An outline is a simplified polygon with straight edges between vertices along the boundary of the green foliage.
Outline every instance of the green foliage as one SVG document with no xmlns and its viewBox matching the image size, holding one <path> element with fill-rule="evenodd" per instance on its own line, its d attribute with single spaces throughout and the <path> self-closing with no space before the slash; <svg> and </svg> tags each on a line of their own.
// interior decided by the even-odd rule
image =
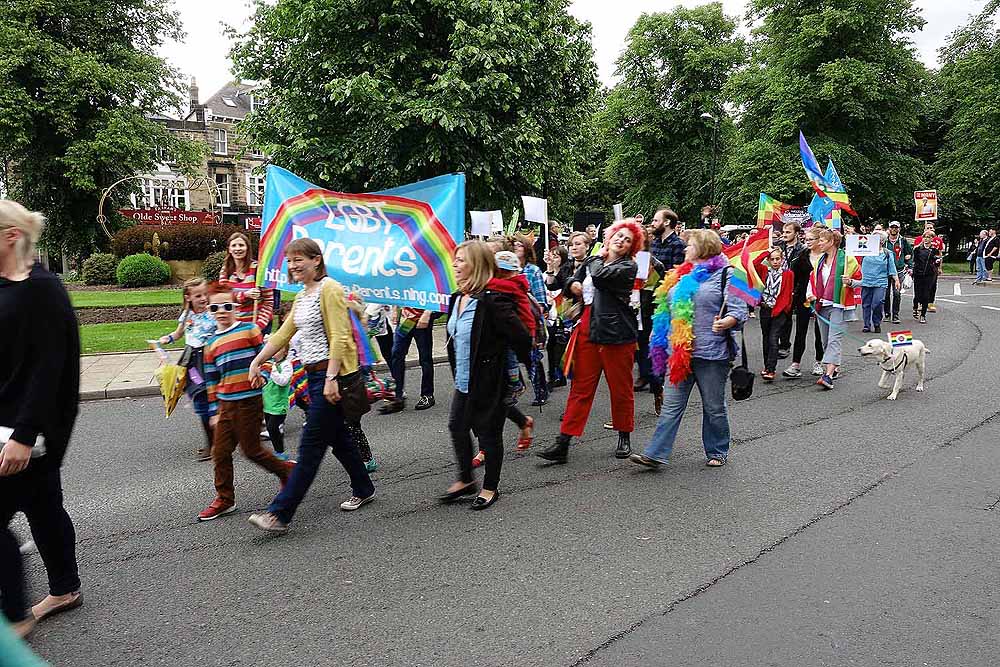
<svg viewBox="0 0 1000 667">
<path fill-rule="evenodd" d="M 210 254 L 225 248 L 228 238 L 235 232 L 244 230 L 236 225 L 179 225 L 164 227 L 153 225 L 136 225 L 117 232 L 111 242 L 112 251 L 120 257 L 143 252 L 152 247 L 153 234 L 159 235 L 161 243 L 161 258 L 173 260 L 202 260 Z M 256 252 L 257 234 L 251 234 L 253 246 L 252 252 Z M 164 251 L 163 245 L 168 246 Z"/>
<path fill-rule="evenodd" d="M 912 191 L 928 187 L 927 168 L 916 154 L 915 133 L 928 100 L 929 74 L 917 59 L 909 35 L 922 28 L 925 22 L 911 0 L 859 0 L 849 3 L 814 3 L 795 0 L 752 0 L 748 14 L 758 23 L 752 34 L 750 65 L 734 76 L 727 88 L 740 120 L 736 144 L 730 152 L 725 169 L 727 221 L 747 220 L 755 216 L 758 194 L 763 191 L 789 203 L 807 204 L 812 195 L 798 157 L 798 130 L 803 130 L 823 168 L 829 156 L 834 160 L 851 196 L 853 206 L 862 216 L 901 217 L 912 207 Z"/>
<path fill-rule="evenodd" d="M 163 147 L 176 156 L 183 168 L 200 160 L 200 148 L 176 136 L 147 116 L 169 108 L 179 108 L 181 79 L 155 52 L 165 39 L 182 37 L 179 19 L 166 0 L 8 0 L 0 13 L 0 164 L 7 165 L 0 178 L 11 198 L 45 214 L 48 220 L 42 246 L 65 247 L 74 253 L 85 252 L 101 241 L 96 230 L 97 207 L 102 190 L 120 178 L 146 172 L 154 166 L 154 148 Z M 111 210 L 127 203 L 129 188 L 121 188 L 106 206 Z"/>
<path fill-rule="evenodd" d="M 84 282 L 88 285 L 106 285 L 115 284 L 117 277 L 117 269 L 119 260 L 115 255 L 106 253 L 96 253 L 87 258 L 82 265 L 82 275 Z"/>
<path fill-rule="evenodd" d="M 746 59 L 746 44 L 736 33 L 737 21 L 724 15 L 719 2 L 690 9 L 679 6 L 669 12 L 642 15 L 629 32 L 627 46 L 618 61 L 617 73 L 622 79 L 609 94 L 597 120 L 607 151 L 605 177 L 617 186 L 628 212 L 643 211 L 650 216 L 658 206 L 670 205 L 686 219 L 698 219 L 701 206 L 711 201 L 712 160 L 715 126 L 700 117 L 704 112 L 723 120 L 722 90 L 732 72 Z M 725 124 L 720 127 L 720 148 L 729 130 Z"/>
<path fill-rule="evenodd" d="M 172 331 L 177 325 L 176 320 L 161 320 L 159 321 L 148 321 L 96 324 L 83 325 L 79 326 L 81 341 L 81 353 L 88 354 L 139 351 L 150 350 L 146 340 L 155 339 Z M 169 349 L 183 349 L 183 336 L 178 343 L 165 347 Z"/>
<path fill-rule="evenodd" d="M 73 308 L 90 308 L 158 305 L 176 305 L 180 306 L 183 302 L 182 290 L 177 288 L 169 288 L 158 290 L 110 290 L 106 291 L 74 290 L 69 293 Z"/>
<path fill-rule="evenodd" d="M 209 255 L 206 259 L 202 268 L 202 275 L 206 280 L 210 282 L 219 280 L 219 276 L 223 267 L 227 255 L 226 251 L 220 251 Z"/>
<path fill-rule="evenodd" d="M 1000 195 L 1000 28 L 997 24 L 1000 0 L 992 0 L 983 11 L 962 28 L 952 34 L 941 52 L 942 67 L 939 78 L 942 106 L 943 144 L 934 165 L 943 214 L 967 236 L 975 234 L 978 228 L 997 225 L 996 203 Z"/>
<path fill-rule="evenodd" d="M 162 260 L 147 253 L 142 253 L 124 257 L 119 263 L 116 274 L 119 285 L 125 287 L 145 287 L 165 284 L 170 280 L 171 274 L 170 267 Z"/>
<path fill-rule="evenodd" d="M 448 0 L 416 3 L 393 0 L 280 0 L 275 3 L 258 2 L 250 31 L 237 37 L 232 54 L 237 75 L 269 83 L 266 105 L 243 122 L 241 130 L 278 163 L 313 181 L 344 191 L 369 191 L 456 171 L 466 172 L 470 207 L 513 206 L 522 194 L 542 194 L 565 201 L 583 187 L 575 156 L 597 86 L 589 28 L 568 14 L 569 0 Z"/>
</svg>

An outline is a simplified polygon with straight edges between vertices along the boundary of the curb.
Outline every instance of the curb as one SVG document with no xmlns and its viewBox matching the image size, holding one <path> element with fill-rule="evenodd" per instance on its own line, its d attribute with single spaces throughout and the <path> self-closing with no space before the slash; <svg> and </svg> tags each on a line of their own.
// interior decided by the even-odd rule
<svg viewBox="0 0 1000 667">
<path fill-rule="evenodd" d="M 159 387 L 154 385 L 123 387 L 107 388 L 99 390 L 83 391 L 79 393 L 79 401 L 84 402 L 128 398 L 136 398 L 160 395 Z M 447 362 L 447 355 L 433 356 L 433 365 L 440 365 Z M 388 367 L 384 362 L 375 365 L 373 369 L 377 372 L 387 371 Z M 419 359 L 407 361 L 406 368 L 411 369 L 419 366 Z"/>
</svg>

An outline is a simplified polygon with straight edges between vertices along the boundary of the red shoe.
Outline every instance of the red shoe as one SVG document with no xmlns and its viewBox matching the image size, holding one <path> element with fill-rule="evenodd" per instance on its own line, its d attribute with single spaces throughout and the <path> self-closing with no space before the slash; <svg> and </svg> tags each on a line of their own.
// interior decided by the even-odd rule
<svg viewBox="0 0 1000 667">
<path fill-rule="evenodd" d="M 472 460 L 472 467 L 475 468 L 482 466 L 485 460 L 485 453 L 481 450 Z"/>
<path fill-rule="evenodd" d="M 517 442 L 516 447 L 517 451 L 523 451 L 528 449 L 533 443 L 533 437 L 534 419 L 530 416 L 526 418 L 527 422 Z M 531 431 L 532 435 L 528 436 L 524 436 L 523 434 L 525 430 Z"/>
<path fill-rule="evenodd" d="M 216 498 L 211 504 L 200 513 L 197 517 L 199 521 L 210 521 L 235 511 L 235 503 L 227 503 L 219 498 Z"/>
</svg>

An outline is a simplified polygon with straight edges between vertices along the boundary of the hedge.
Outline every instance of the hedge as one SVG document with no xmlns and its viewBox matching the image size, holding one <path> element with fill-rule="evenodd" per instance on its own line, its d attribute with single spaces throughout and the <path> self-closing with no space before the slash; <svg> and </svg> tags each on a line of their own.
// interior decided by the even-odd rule
<svg viewBox="0 0 1000 667">
<path fill-rule="evenodd" d="M 116 283 L 116 273 L 119 260 L 115 255 L 106 253 L 96 253 L 87 258 L 82 265 L 82 275 L 84 282 L 88 285 L 112 285 Z"/>
<path fill-rule="evenodd" d="M 227 251 L 222 251 L 209 255 L 205 260 L 202 269 L 202 275 L 206 281 L 211 282 L 218 281 L 225 260 L 227 255 Z"/>
<path fill-rule="evenodd" d="M 161 285 L 166 283 L 170 280 L 171 274 L 170 268 L 162 259 L 146 253 L 141 253 L 128 256 L 122 259 L 117 268 L 117 277 L 119 285 L 126 287 L 143 287 Z"/>
<path fill-rule="evenodd" d="M 243 228 L 235 225 L 176 225 L 170 226 L 148 225 L 136 225 L 120 231 L 113 237 L 111 244 L 112 252 L 119 257 L 148 252 L 147 244 L 151 243 L 154 233 L 158 234 L 160 242 L 167 245 L 167 249 L 159 254 L 162 259 L 177 260 L 202 260 L 212 253 L 225 250 L 228 239 L 234 232 L 240 231 L 247 233 Z M 254 255 L 256 254 L 258 235 L 254 233 L 249 233 Z"/>
</svg>

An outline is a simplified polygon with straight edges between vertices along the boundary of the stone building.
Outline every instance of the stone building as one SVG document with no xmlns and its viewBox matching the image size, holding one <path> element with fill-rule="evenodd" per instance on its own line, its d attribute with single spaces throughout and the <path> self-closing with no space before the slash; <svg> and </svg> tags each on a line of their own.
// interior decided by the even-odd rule
<svg viewBox="0 0 1000 667">
<path fill-rule="evenodd" d="M 197 175 L 214 182 L 220 191 L 215 208 L 223 223 L 259 228 L 264 192 L 264 156 L 252 146 L 244 146 L 236 126 L 259 104 L 254 85 L 231 81 L 201 104 L 197 83 L 192 79 L 189 90 L 189 112 L 182 120 L 160 115 L 153 118 L 187 139 L 203 142 L 208 147 L 207 156 Z M 211 194 L 207 188 L 189 189 L 168 186 L 174 180 L 186 185 L 187 180 L 176 171 L 169 155 L 162 153 L 156 171 L 145 175 L 142 200 L 136 202 L 137 208 L 148 209 L 172 208 L 189 211 L 209 211 Z"/>
</svg>

